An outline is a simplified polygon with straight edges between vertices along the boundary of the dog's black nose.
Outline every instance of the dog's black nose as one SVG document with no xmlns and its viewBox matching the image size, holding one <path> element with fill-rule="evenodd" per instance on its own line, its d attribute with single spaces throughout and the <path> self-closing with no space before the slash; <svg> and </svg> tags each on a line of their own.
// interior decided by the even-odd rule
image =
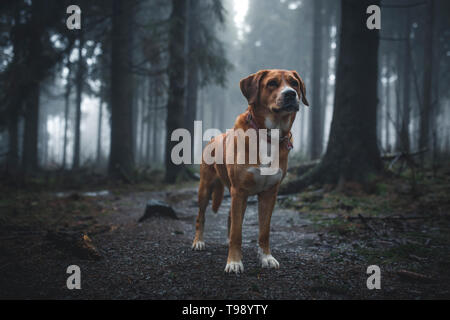
<svg viewBox="0 0 450 320">
<path fill-rule="evenodd" d="M 286 99 L 291 100 L 296 98 L 297 94 L 294 90 L 288 90 L 284 92 L 284 99 Z"/>
</svg>

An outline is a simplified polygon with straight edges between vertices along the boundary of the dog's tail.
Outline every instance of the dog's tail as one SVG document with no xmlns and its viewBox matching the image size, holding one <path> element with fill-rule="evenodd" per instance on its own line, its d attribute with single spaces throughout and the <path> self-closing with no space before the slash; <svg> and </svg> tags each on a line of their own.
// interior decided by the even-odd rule
<svg viewBox="0 0 450 320">
<path fill-rule="evenodd" d="M 223 183 L 219 180 L 217 180 L 214 184 L 212 188 L 212 209 L 214 213 L 217 213 L 223 199 L 224 193 L 224 187 Z"/>
</svg>

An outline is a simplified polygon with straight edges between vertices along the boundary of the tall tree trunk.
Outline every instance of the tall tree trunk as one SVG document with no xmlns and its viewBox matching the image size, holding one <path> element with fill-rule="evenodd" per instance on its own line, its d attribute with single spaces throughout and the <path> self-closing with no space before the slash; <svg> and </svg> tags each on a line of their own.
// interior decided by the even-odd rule
<svg viewBox="0 0 450 320">
<path fill-rule="evenodd" d="M 142 83 L 139 92 L 139 96 L 138 101 L 139 99 L 140 120 L 141 118 L 140 124 L 140 128 L 139 151 L 139 161 L 140 165 L 145 164 L 145 152 L 144 147 L 146 132 L 146 126 L 148 126 L 150 119 L 148 113 L 148 107 L 146 99 L 147 95 L 147 78 Z"/>
<path fill-rule="evenodd" d="M 41 38 L 44 32 L 40 23 L 40 17 L 42 13 L 42 6 L 36 1 L 32 2 L 29 40 L 29 46 L 28 59 L 30 74 L 30 79 L 27 84 L 25 95 L 26 95 L 25 104 L 25 123 L 23 145 L 23 168 L 26 175 L 38 169 L 38 146 L 39 124 L 39 111 L 40 83 L 43 76 L 43 72 L 41 63 L 43 51 L 43 47 Z"/>
<path fill-rule="evenodd" d="M 153 160 L 156 164 L 160 162 L 160 157 L 158 157 L 158 156 L 162 150 L 159 149 L 160 135 L 159 136 L 160 130 L 158 118 L 159 114 L 159 97 L 158 82 L 157 80 L 154 84 L 153 97 L 153 102 L 152 106 L 153 110 L 153 140 L 152 144 L 153 148 L 152 154 L 153 156 Z"/>
<path fill-rule="evenodd" d="M 138 129 L 139 103 L 139 84 L 135 85 L 133 85 L 132 91 L 132 132 L 133 150 L 134 160 L 136 166 L 139 162 L 139 140 Z M 129 61 L 128 65 L 131 66 L 133 62 L 131 61 L 132 57 L 128 56 Z M 133 79 L 136 78 L 134 77 L 136 76 L 132 75 Z M 133 84 L 137 82 L 133 80 Z"/>
<path fill-rule="evenodd" d="M 68 129 L 69 113 L 70 105 L 71 85 L 70 80 L 72 69 L 71 65 L 69 60 L 67 67 L 69 71 L 68 70 L 67 82 L 65 90 L 65 101 L 64 122 L 64 130 L 63 151 L 63 155 L 62 168 L 66 170 L 67 162 L 67 151 L 68 133 Z"/>
<path fill-rule="evenodd" d="M 7 173 L 12 176 L 14 176 L 18 173 L 20 159 L 19 158 L 19 143 L 18 134 L 19 115 L 23 107 L 23 97 L 21 93 L 19 81 L 9 81 L 9 85 L 4 87 L 5 97 L 9 97 L 6 108 L 8 116 L 7 128 L 8 130 L 8 152 L 6 162 L 7 160 Z M 13 49 L 13 59 L 10 66 L 12 67 L 12 79 L 14 80 L 16 76 L 21 74 L 19 67 L 23 58 L 24 50 L 24 43 L 22 40 L 22 28 L 20 22 L 21 10 L 21 6 L 19 2 L 16 2 L 14 9 L 14 25 L 11 29 L 10 35 Z M 17 68 L 20 72 L 16 71 Z"/>
<path fill-rule="evenodd" d="M 159 98 L 155 90 L 155 94 L 153 106 L 154 110 L 153 111 L 153 140 L 152 145 L 153 149 L 152 154 L 153 158 L 153 162 L 157 163 L 161 161 L 161 159 L 159 155 L 161 151 L 159 148 L 159 144 L 161 139 L 161 136 L 159 135 L 161 128 L 160 130 L 158 118 L 159 114 L 158 110 L 159 104 Z"/>
<path fill-rule="evenodd" d="M 18 124 L 19 120 L 18 113 L 18 109 L 21 107 L 17 105 L 13 106 L 9 112 L 8 127 L 8 143 L 7 166 L 7 171 L 9 175 L 13 176 L 17 173 L 19 166 L 19 152 L 18 129 Z"/>
<path fill-rule="evenodd" d="M 372 4 L 379 5 L 380 1 L 366 0 L 342 0 L 342 14 L 339 53 L 338 57 L 333 116 L 327 150 L 320 164 L 314 169 L 301 178 L 287 183 L 281 189 L 281 194 L 300 190 L 311 183 L 323 183 L 340 184 L 346 181 L 353 181 L 365 184 L 369 181 L 370 175 L 378 173 L 382 167 L 379 150 L 377 145 L 376 126 L 378 97 L 377 96 L 379 31 L 365 28 L 367 7 Z"/>
<path fill-rule="evenodd" d="M 425 37 L 424 60 L 423 89 L 423 100 L 420 121 L 419 149 L 424 149 L 429 147 L 430 137 L 430 117 L 432 113 L 432 81 L 433 59 L 433 42 L 434 8 L 435 0 L 429 0 L 428 3 L 427 20 L 425 24 Z M 421 159 L 423 164 L 424 157 L 422 154 Z"/>
<path fill-rule="evenodd" d="M 80 165 L 80 147 L 81 139 L 80 135 L 81 119 L 81 112 L 82 96 L 84 76 L 84 64 L 82 54 L 83 44 L 83 35 L 80 29 L 79 43 L 78 50 L 78 57 L 76 79 L 76 96 L 75 129 L 74 151 L 73 156 L 73 169 L 78 169 Z"/>
<path fill-rule="evenodd" d="M 385 123 L 385 128 L 386 132 L 385 141 L 385 148 L 387 152 L 391 152 L 391 143 L 390 145 L 391 137 L 390 127 L 391 117 L 391 97 L 390 70 L 391 66 L 390 65 L 390 57 L 388 52 L 385 56 L 385 63 L 387 71 L 386 76 L 387 82 L 386 80 L 385 93 L 385 119 L 384 117 Z"/>
<path fill-rule="evenodd" d="M 325 128 L 325 120 L 329 90 L 328 80 L 329 74 L 329 62 L 331 50 L 331 44 L 333 40 L 331 36 L 331 27 L 334 22 L 335 18 L 335 12 L 331 11 L 332 7 L 327 3 L 326 9 L 325 16 L 330 16 L 330 18 L 324 20 L 322 30 L 323 34 L 323 38 L 322 42 L 324 47 L 322 60 L 323 68 L 322 95 L 321 99 L 322 111 L 321 119 L 322 127 L 322 132 Z"/>
<path fill-rule="evenodd" d="M 199 8 L 198 4 L 198 0 L 188 0 L 187 29 L 187 51 L 189 63 L 187 67 L 186 101 L 185 116 L 186 123 L 185 126 L 189 131 L 192 137 L 194 133 L 194 122 L 197 118 L 197 103 L 198 97 L 199 77 L 198 54 L 199 56 L 198 34 L 199 30 L 198 19 L 199 19 L 198 12 Z M 192 142 L 192 153 L 194 149 L 194 145 Z"/>
<path fill-rule="evenodd" d="M 172 11 L 170 19 L 169 44 L 169 63 L 168 67 L 169 73 L 169 86 L 166 125 L 166 144 L 165 161 L 166 168 L 165 181 L 169 183 L 175 183 L 177 178 L 182 170 L 182 166 L 173 164 L 171 157 L 171 150 L 178 143 L 171 140 L 171 135 L 174 130 L 183 127 L 184 121 L 183 116 L 185 100 L 185 70 L 186 66 L 185 53 L 186 10 L 186 0 L 172 0 Z"/>
<path fill-rule="evenodd" d="M 147 114 L 147 130 L 146 137 L 147 135 L 146 148 L 146 152 L 145 161 L 147 165 L 150 163 L 151 159 L 150 157 L 152 153 L 151 150 L 153 144 L 151 138 L 151 137 L 155 138 L 156 131 L 155 124 L 156 126 L 155 115 L 157 114 L 152 112 L 154 107 L 154 82 L 152 78 L 148 79 L 148 84 L 146 94 L 147 96 L 147 102 L 146 106 Z M 153 123 L 154 124 L 150 125 L 150 120 L 153 119 Z"/>
<path fill-rule="evenodd" d="M 49 150 L 48 141 L 49 139 L 47 123 L 47 114 L 42 115 L 42 112 L 39 123 L 40 129 L 39 128 L 41 140 L 40 143 L 38 141 L 38 146 L 41 148 L 38 148 L 41 158 L 40 166 L 44 167 L 48 166 L 49 154 Z"/>
<path fill-rule="evenodd" d="M 321 100 L 321 89 L 322 67 L 323 62 L 322 55 L 322 21 L 321 16 L 322 4 L 322 0 L 314 0 L 313 43 L 313 62 L 312 85 L 312 102 L 311 113 L 312 115 L 311 120 L 310 141 L 311 159 L 317 159 L 321 157 L 323 142 L 323 106 Z"/>
<path fill-rule="evenodd" d="M 133 21 L 133 11 L 129 2 L 124 0 L 113 0 L 113 7 L 112 24 L 111 75 L 111 138 L 109 168 L 109 174 L 113 177 L 121 178 L 127 180 L 131 179 L 134 164 L 133 145 L 133 131 L 132 127 L 133 79 L 128 63 L 131 52 L 131 24 Z"/>
<path fill-rule="evenodd" d="M 99 104 L 98 122 L 97 141 L 97 158 L 96 163 L 97 161 L 97 166 L 100 166 L 102 157 L 102 130 L 103 110 L 103 95 L 101 91 Z"/>
<path fill-rule="evenodd" d="M 400 132 L 400 145 L 402 152 L 409 153 L 410 149 L 409 128 L 411 108 L 410 105 L 410 93 L 411 79 L 410 75 L 411 61 L 411 54 L 410 31 L 411 24 L 410 13 L 408 9 L 405 25 L 405 35 L 406 39 L 405 44 L 405 52 L 402 58 L 403 60 L 403 103 L 402 118 Z"/>
<path fill-rule="evenodd" d="M 28 98 L 26 102 L 25 121 L 25 125 L 23 145 L 23 168 L 26 174 L 33 172 L 38 169 L 38 146 L 39 124 L 39 107 L 40 87 L 39 82 L 33 81 L 30 87 Z"/>
</svg>

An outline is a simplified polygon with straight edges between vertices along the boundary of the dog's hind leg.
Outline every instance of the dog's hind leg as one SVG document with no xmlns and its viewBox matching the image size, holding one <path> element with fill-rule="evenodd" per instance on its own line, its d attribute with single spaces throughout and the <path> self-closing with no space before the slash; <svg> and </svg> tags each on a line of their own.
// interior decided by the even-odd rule
<svg viewBox="0 0 450 320">
<path fill-rule="evenodd" d="M 229 244 L 230 240 L 230 236 L 231 220 L 231 209 L 230 209 L 228 214 L 227 229 L 227 245 Z"/>
</svg>

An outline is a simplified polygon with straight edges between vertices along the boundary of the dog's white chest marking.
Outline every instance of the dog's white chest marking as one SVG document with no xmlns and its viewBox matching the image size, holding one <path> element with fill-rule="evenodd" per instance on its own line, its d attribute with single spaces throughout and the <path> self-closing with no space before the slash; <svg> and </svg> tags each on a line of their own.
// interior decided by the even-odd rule
<svg viewBox="0 0 450 320">
<path fill-rule="evenodd" d="M 256 167 L 251 167 L 246 170 L 253 174 L 253 180 L 255 184 L 252 190 L 251 189 L 252 194 L 257 194 L 268 189 L 276 184 L 281 181 L 283 174 L 282 170 L 279 168 L 272 168 L 268 167 L 264 168 Z M 263 168 L 264 172 L 261 171 Z"/>
<path fill-rule="evenodd" d="M 274 129 L 283 130 L 285 131 L 289 129 L 289 121 L 285 121 L 281 120 L 281 119 L 277 121 L 268 117 L 266 117 L 264 123 L 267 129 Z"/>
</svg>

